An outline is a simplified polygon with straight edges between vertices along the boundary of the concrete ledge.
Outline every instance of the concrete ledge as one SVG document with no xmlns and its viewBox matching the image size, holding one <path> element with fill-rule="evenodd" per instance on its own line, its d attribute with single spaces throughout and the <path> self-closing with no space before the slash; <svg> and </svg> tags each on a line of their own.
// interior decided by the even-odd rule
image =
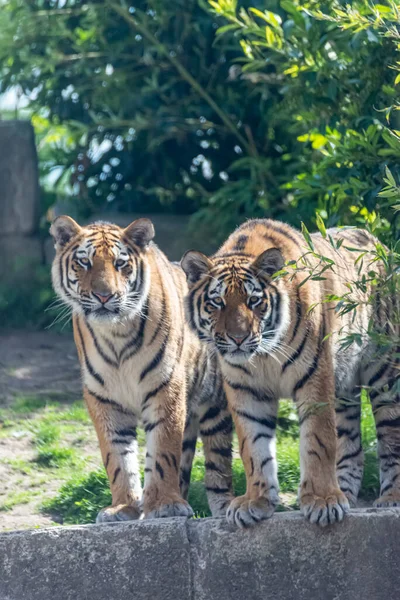
<svg viewBox="0 0 400 600">
<path fill-rule="evenodd" d="M 400 510 L 391 509 L 352 511 L 343 524 L 323 530 L 305 523 L 297 513 L 276 515 L 270 520 L 251 530 L 235 531 L 222 520 L 207 519 L 192 521 L 177 519 L 119 524 L 62 527 L 24 532 L 11 532 L 0 535 L 0 600 L 248 600 L 397 600 L 400 596 Z"/>
</svg>

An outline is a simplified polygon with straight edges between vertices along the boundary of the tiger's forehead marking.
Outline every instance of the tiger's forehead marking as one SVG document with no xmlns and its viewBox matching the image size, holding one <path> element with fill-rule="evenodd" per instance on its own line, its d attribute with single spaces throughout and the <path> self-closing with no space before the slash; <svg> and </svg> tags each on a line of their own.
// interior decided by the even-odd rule
<svg viewBox="0 0 400 600">
<path fill-rule="evenodd" d="M 110 228 L 89 227 L 89 233 L 85 236 L 76 252 L 78 258 L 85 256 L 92 258 L 93 256 L 101 254 L 102 256 L 128 258 L 129 254 L 127 246 L 121 239 L 120 233 L 118 230 Z"/>
<path fill-rule="evenodd" d="M 250 266 L 247 261 L 245 265 L 229 264 L 231 265 L 221 265 L 222 268 L 215 272 L 212 269 L 210 276 L 211 279 L 208 290 L 211 297 L 216 295 L 223 296 L 227 293 L 238 292 L 249 295 L 255 292 L 257 293 L 261 293 L 263 289 L 257 278 L 250 270 Z"/>
</svg>

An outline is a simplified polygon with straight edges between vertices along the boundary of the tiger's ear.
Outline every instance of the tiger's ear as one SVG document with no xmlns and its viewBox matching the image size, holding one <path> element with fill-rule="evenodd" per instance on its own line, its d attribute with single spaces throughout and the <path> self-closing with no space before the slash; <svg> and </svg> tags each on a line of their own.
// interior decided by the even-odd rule
<svg viewBox="0 0 400 600">
<path fill-rule="evenodd" d="M 153 223 L 149 219 L 145 218 L 141 218 L 134 221 L 124 229 L 124 233 L 127 238 L 137 246 L 142 249 L 146 248 L 155 235 L 155 231 Z"/>
<path fill-rule="evenodd" d="M 61 247 L 65 246 L 70 240 L 80 233 L 82 228 L 70 217 L 65 215 L 63 215 L 56 218 L 53 222 L 50 228 L 50 233 L 55 240 L 56 246 Z"/>
<path fill-rule="evenodd" d="M 192 285 L 201 279 L 201 277 L 208 273 L 211 268 L 212 264 L 210 260 L 206 256 L 200 252 L 192 250 L 185 253 L 181 260 L 181 266 L 187 276 L 188 284 Z"/>
<path fill-rule="evenodd" d="M 280 250 L 276 248 L 270 248 L 265 251 L 258 256 L 252 265 L 255 271 L 264 273 L 270 276 L 279 271 L 283 268 L 285 262 L 282 254 Z"/>
</svg>

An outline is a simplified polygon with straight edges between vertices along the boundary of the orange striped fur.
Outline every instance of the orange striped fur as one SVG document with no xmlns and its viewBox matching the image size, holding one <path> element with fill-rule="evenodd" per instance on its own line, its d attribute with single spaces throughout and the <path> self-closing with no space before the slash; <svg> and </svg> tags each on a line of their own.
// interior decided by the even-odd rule
<svg viewBox="0 0 400 600">
<path fill-rule="evenodd" d="M 224 512 L 232 497 L 231 468 L 231 439 L 232 425 L 217 363 L 187 326 L 184 318 L 183 299 L 187 291 L 185 275 L 178 265 L 171 264 L 153 242 L 154 228 L 148 219 L 139 219 L 126 228 L 102 222 L 83 227 L 65 215 L 56 219 L 50 229 L 57 246 L 52 272 L 54 290 L 72 308 L 74 336 L 81 365 L 85 401 L 97 432 L 103 461 L 109 478 L 113 504 L 99 513 L 98 522 L 139 518 L 143 510 L 145 517 L 190 516 L 192 511 L 186 500 L 198 430 L 202 437 L 207 466 L 206 485 L 210 507 L 215 517 Z M 143 500 L 138 461 L 137 427 L 140 423 L 144 426 L 147 446 Z"/>
<path fill-rule="evenodd" d="M 333 259 L 336 266 L 325 271 L 322 280 L 310 280 L 299 286 L 308 273 L 297 271 L 291 276 L 272 277 L 289 261 L 298 261 L 308 250 L 303 235 L 285 224 L 270 220 L 253 220 L 245 223 L 234 232 L 212 258 L 191 250 L 182 258 L 182 265 L 187 275 L 190 289 L 186 302 L 187 316 L 192 329 L 218 353 L 230 410 L 234 420 L 247 479 L 247 494 L 233 500 L 227 513 L 228 521 L 244 527 L 271 516 L 279 502 L 275 444 L 275 431 L 279 398 L 293 398 L 299 411 L 301 478 L 299 494 L 302 513 L 313 523 L 324 525 L 342 520 L 351 503 L 355 503 L 361 482 L 363 463 L 360 430 L 360 386 L 375 387 L 371 394 L 378 432 L 378 443 L 381 471 L 381 496 L 377 502 L 378 506 L 398 505 L 400 501 L 400 399 L 396 384 L 399 360 L 388 354 L 378 357 L 366 330 L 372 321 L 378 329 L 387 327 L 390 308 L 378 300 L 375 309 L 367 300 L 372 291 L 370 284 L 364 292 L 356 292 L 359 305 L 354 319 L 354 311 L 340 318 L 331 303 L 323 302 L 327 294 L 341 295 L 349 291 L 345 284 L 357 280 L 371 269 L 372 253 L 376 240 L 366 231 L 354 229 L 328 230 L 334 240 L 344 239 L 339 250 L 319 234 L 311 235 L 316 253 Z M 346 349 L 340 350 L 340 334 L 361 333 L 361 347 L 354 344 Z M 361 251 L 366 251 L 360 276 L 354 261 Z M 307 257 L 309 267 L 316 266 L 319 260 L 311 255 Z M 382 264 L 375 263 L 374 269 L 382 272 Z M 358 253 L 350 252 L 349 247 L 359 249 Z"/>
</svg>

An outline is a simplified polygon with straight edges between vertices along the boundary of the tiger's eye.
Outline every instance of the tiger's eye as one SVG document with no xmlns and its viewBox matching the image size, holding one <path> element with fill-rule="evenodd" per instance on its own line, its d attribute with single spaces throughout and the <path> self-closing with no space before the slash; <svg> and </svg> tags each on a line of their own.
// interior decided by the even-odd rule
<svg viewBox="0 0 400 600">
<path fill-rule="evenodd" d="M 83 266 L 86 267 L 90 266 L 90 260 L 87 258 L 84 257 L 79 259 L 79 263 Z"/>
<path fill-rule="evenodd" d="M 127 262 L 123 259 L 118 259 L 115 261 L 115 265 L 118 269 L 119 268 L 123 267 L 126 263 Z"/>
<path fill-rule="evenodd" d="M 223 303 L 223 301 L 221 297 L 215 297 L 214 299 L 213 297 L 213 302 L 218 305 L 222 305 Z"/>
<path fill-rule="evenodd" d="M 251 295 L 249 298 L 249 305 L 253 305 L 257 304 L 260 300 L 260 298 L 259 297 L 255 295 Z"/>
</svg>

